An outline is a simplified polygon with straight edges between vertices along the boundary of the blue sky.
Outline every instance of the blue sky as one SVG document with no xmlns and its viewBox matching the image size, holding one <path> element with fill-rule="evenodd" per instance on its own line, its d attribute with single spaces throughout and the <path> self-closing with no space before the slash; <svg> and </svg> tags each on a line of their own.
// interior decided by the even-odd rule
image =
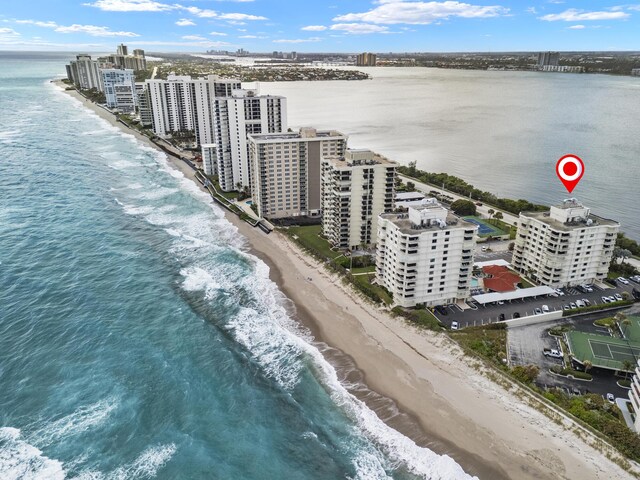
<svg viewBox="0 0 640 480">
<path fill-rule="evenodd" d="M 4 0 L 0 6 L 0 50 L 32 50 L 113 51 L 115 44 L 123 42 L 134 48 L 143 48 L 149 51 L 180 51 L 201 52 L 207 49 L 234 50 L 240 48 L 255 52 L 286 51 L 342 52 L 373 51 L 380 52 L 451 51 L 620 50 L 640 50 L 640 1 L 554 0 L 533 1 L 519 0 L 417 1 L 411 0 L 150 0 Z"/>
</svg>

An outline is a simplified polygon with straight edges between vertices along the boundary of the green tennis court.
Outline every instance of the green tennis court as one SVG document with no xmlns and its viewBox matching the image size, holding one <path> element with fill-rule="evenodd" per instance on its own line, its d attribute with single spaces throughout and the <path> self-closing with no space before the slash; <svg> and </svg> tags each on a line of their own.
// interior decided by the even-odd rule
<svg viewBox="0 0 640 480">
<path fill-rule="evenodd" d="M 640 344 L 625 339 L 589 333 L 572 331 L 567 333 L 567 343 L 571 352 L 574 356 L 576 360 L 583 364 L 585 360 L 590 361 L 593 366 L 615 370 L 619 370 L 624 368 L 624 363 L 628 361 L 635 366 L 637 361 L 640 357 Z"/>
</svg>

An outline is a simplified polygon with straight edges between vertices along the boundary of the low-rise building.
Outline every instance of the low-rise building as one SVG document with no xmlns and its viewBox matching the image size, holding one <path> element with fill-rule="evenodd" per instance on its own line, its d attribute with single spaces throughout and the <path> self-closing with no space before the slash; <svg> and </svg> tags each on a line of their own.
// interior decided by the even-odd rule
<svg viewBox="0 0 640 480">
<path fill-rule="evenodd" d="M 330 156 L 343 156 L 346 149 L 347 137 L 339 132 L 331 130 L 322 131 L 311 128 L 302 128 L 297 132 L 289 132 L 269 134 L 253 134 L 248 136 L 251 167 L 251 191 L 253 200 L 260 216 L 273 219 L 300 216 L 319 216 L 321 212 L 321 163 L 323 158 Z"/>
<path fill-rule="evenodd" d="M 424 193 L 418 192 L 397 192 L 395 196 L 395 206 L 398 208 L 407 208 L 408 206 L 421 204 L 426 197 Z"/>
<path fill-rule="evenodd" d="M 378 214 L 394 211 L 394 194 L 397 164 L 380 155 L 368 150 L 348 149 L 343 156 L 333 156 L 325 157 L 322 162 L 321 190 L 322 196 L 323 232 L 325 236 L 335 247 L 352 249 L 361 246 L 375 245 L 377 238 Z"/>
<path fill-rule="evenodd" d="M 515 269 L 543 285 L 555 287 L 565 287 L 591 283 L 606 279 L 612 257 L 619 228 L 619 223 L 595 215 L 575 199 L 566 199 L 559 205 L 551 207 L 549 212 L 524 212 L 520 213 L 512 263 Z"/>
<path fill-rule="evenodd" d="M 451 303 L 469 298 L 474 254 L 478 226 L 463 220 L 451 213 L 434 199 L 430 199 L 426 204 L 418 206 L 410 206 L 407 213 L 388 213 L 380 215 L 378 222 L 378 241 L 376 251 L 376 274 L 377 282 L 389 290 L 393 296 L 394 303 L 403 307 L 413 307 L 419 304 L 431 306 Z"/>
</svg>

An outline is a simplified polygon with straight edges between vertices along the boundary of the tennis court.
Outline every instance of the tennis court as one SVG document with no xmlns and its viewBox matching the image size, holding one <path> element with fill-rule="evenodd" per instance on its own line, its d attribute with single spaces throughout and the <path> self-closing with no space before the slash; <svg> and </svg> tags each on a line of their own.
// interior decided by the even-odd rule
<svg viewBox="0 0 640 480">
<path fill-rule="evenodd" d="M 491 224 L 487 223 L 478 217 L 470 216 L 467 217 L 463 217 L 464 220 L 479 226 L 478 235 L 484 237 L 491 235 L 492 236 L 499 236 L 508 234 L 508 233 Z"/>
<path fill-rule="evenodd" d="M 574 331 L 567 334 L 567 343 L 571 352 L 574 356 L 576 360 L 583 364 L 585 360 L 590 361 L 593 366 L 615 370 L 619 370 L 623 368 L 624 362 L 628 361 L 635 366 L 637 359 L 640 358 L 640 344 L 620 338 Z"/>
</svg>

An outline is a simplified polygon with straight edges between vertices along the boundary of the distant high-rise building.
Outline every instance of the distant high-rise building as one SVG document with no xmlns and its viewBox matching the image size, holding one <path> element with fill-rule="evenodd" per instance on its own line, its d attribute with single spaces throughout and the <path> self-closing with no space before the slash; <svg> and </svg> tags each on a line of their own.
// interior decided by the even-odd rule
<svg viewBox="0 0 640 480">
<path fill-rule="evenodd" d="M 217 146 L 217 168 L 219 183 L 223 191 L 231 191 L 251 186 L 251 166 L 249 160 L 249 149 L 247 136 L 253 134 L 279 133 L 287 130 L 286 98 L 279 96 L 261 96 L 250 90 L 242 90 L 238 89 L 228 96 L 216 96 L 214 101 L 215 121 L 215 142 Z"/>
<path fill-rule="evenodd" d="M 567 199 L 557 206 L 552 206 L 549 212 L 521 212 L 519 218 L 512 263 L 515 269 L 528 275 L 533 279 L 543 285 L 553 287 L 569 287 L 604 280 L 607 276 L 620 225 L 616 222 L 593 215 L 590 210 L 574 199 Z"/>
<path fill-rule="evenodd" d="M 559 52 L 553 52 L 547 51 L 549 52 L 538 52 L 538 61 L 537 63 L 538 67 L 549 66 L 559 66 Z"/>
<path fill-rule="evenodd" d="M 343 156 L 346 149 L 347 136 L 335 131 L 321 131 L 311 128 L 303 128 L 296 132 L 249 135 L 249 149 L 252 166 L 251 187 L 253 201 L 261 217 L 272 218 L 282 218 L 300 216 L 320 216 L 322 207 L 321 196 L 321 167 L 323 158 L 331 156 Z"/>
<path fill-rule="evenodd" d="M 322 194 L 323 234 L 335 247 L 352 249 L 364 245 L 374 245 L 377 240 L 378 215 L 394 211 L 395 173 L 397 164 L 369 150 L 348 149 L 343 156 L 329 156 L 324 158 L 322 162 L 321 188 Z"/>
<path fill-rule="evenodd" d="M 136 92 L 134 71 L 131 69 L 100 69 L 103 84 L 107 107 L 118 110 L 124 113 L 133 113 L 137 104 L 137 96 Z"/>
<path fill-rule="evenodd" d="M 196 137 L 196 142 L 201 145 L 214 143 L 215 136 L 214 129 L 214 98 L 218 96 L 230 96 L 233 90 L 241 88 L 241 83 L 236 80 L 222 79 L 212 74 L 205 78 L 193 79 L 189 76 L 181 76 L 169 75 L 166 80 L 155 79 L 146 81 L 151 101 L 152 121 L 154 133 L 159 136 L 163 137 L 179 131 L 193 131 Z"/>
<path fill-rule="evenodd" d="M 66 67 L 68 79 L 74 83 L 80 89 L 85 90 L 96 89 L 103 92 L 102 76 L 100 72 L 100 66 L 97 60 L 92 60 L 91 55 L 83 54 L 76 55 L 76 60 L 72 60 Z"/>
<path fill-rule="evenodd" d="M 117 53 L 118 55 L 127 56 L 128 54 L 128 48 L 126 45 L 122 44 L 121 44 L 117 46 Z"/>
<path fill-rule="evenodd" d="M 473 254 L 476 243 L 475 238 L 478 226 L 458 218 L 433 199 L 417 206 L 409 206 L 407 213 L 387 213 L 379 215 L 378 224 L 378 240 L 376 250 L 376 275 L 378 283 L 388 289 L 393 295 L 394 303 L 403 307 L 413 307 L 420 303 L 430 306 L 452 303 L 469 297 L 473 264 Z"/>
<path fill-rule="evenodd" d="M 376 54 L 364 52 L 356 56 L 356 65 L 359 66 L 376 66 L 376 61 L 377 57 Z"/>
</svg>

